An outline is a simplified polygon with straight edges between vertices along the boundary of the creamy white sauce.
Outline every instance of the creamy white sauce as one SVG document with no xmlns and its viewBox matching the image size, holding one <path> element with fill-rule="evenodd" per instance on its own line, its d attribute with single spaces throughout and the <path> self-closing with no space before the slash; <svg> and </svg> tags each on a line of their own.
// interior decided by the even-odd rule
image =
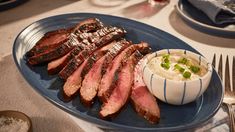
<svg viewBox="0 0 235 132">
<path fill-rule="evenodd" d="M 199 66 L 197 61 L 192 58 L 189 57 L 184 54 L 178 55 L 180 54 L 171 54 L 169 58 L 170 62 L 170 68 L 168 69 L 163 68 L 161 65 L 161 64 L 163 61 L 163 56 L 154 57 L 149 61 L 148 66 L 154 73 L 168 79 L 173 80 L 180 81 L 191 80 L 195 80 L 206 74 L 207 71 L 205 67 L 201 66 Z M 200 71 L 197 73 L 196 74 L 191 71 L 187 65 L 182 64 L 178 63 L 178 60 L 183 57 L 188 59 L 192 65 L 200 67 Z M 173 67 L 177 64 L 181 66 L 181 67 L 185 69 L 185 71 L 189 71 L 191 73 L 191 77 L 189 78 L 185 78 L 181 72 Z"/>
</svg>

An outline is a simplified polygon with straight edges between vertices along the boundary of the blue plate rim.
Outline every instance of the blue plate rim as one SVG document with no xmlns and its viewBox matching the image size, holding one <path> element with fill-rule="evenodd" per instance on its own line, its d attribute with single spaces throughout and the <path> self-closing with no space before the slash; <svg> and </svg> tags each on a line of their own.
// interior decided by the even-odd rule
<svg viewBox="0 0 235 132">
<path fill-rule="evenodd" d="M 184 130 L 193 128 L 197 127 L 201 125 L 214 116 L 219 109 L 221 104 L 222 104 L 222 100 L 224 91 L 224 89 L 223 85 L 221 85 L 222 91 L 220 101 L 219 101 L 217 106 L 212 113 L 205 118 L 201 122 L 195 123 L 190 123 L 188 124 L 171 127 L 155 128 L 144 128 L 138 127 L 128 126 L 121 124 L 119 124 L 96 118 L 88 115 L 84 115 L 82 112 L 77 113 L 71 110 L 67 107 L 58 102 L 55 101 L 49 97 L 45 95 L 37 88 L 32 84 L 30 83 L 28 78 L 26 78 L 26 76 L 21 69 L 19 64 L 18 63 L 15 51 L 16 51 L 16 42 L 21 34 L 28 28 L 32 25 L 39 22 L 44 21 L 48 19 L 52 19 L 54 18 L 61 17 L 69 15 L 73 15 L 90 16 L 105 16 L 132 22 L 143 25 L 149 28 L 154 28 L 152 29 L 157 30 L 167 35 L 177 39 L 177 40 L 182 42 L 183 43 L 184 43 L 196 52 L 200 53 L 192 47 L 180 39 L 162 30 L 147 24 L 133 20 L 127 18 L 105 14 L 93 13 L 81 12 L 83 13 L 68 13 L 51 16 L 43 18 L 32 23 L 27 26 L 23 29 L 21 31 L 15 38 L 12 50 L 13 56 L 14 61 L 18 69 L 24 78 L 30 86 L 42 96 L 50 102 L 59 108 L 71 114 L 84 120 L 97 125 L 100 126 L 106 127 L 110 127 L 110 125 L 115 129 L 129 130 L 146 131 L 154 131 L 158 130 L 163 131 L 169 131 Z M 219 79 L 221 84 L 221 82 L 222 82 L 220 78 L 213 68 L 213 71 Z"/>
</svg>

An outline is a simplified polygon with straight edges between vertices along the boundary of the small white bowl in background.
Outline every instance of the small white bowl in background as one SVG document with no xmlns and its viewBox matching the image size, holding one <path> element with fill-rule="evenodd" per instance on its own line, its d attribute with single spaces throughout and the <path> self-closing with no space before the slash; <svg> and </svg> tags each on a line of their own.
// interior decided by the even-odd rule
<svg viewBox="0 0 235 132">
<path fill-rule="evenodd" d="M 154 95 L 159 99 L 164 102 L 175 105 L 181 105 L 189 103 L 195 100 L 203 94 L 207 88 L 210 82 L 212 74 L 213 68 L 212 70 L 212 66 L 206 59 L 206 58 L 200 55 L 187 50 L 179 49 L 163 49 L 165 50 L 160 50 L 150 54 L 146 56 L 142 64 L 142 69 L 144 82 L 145 82 L 150 92 Z M 203 76 L 198 79 L 193 80 L 179 81 L 167 79 L 153 72 L 147 65 L 150 60 L 155 57 L 158 56 L 164 55 L 165 54 L 185 54 L 185 55 L 194 59 L 198 61 L 199 65 L 206 67 L 207 71 Z"/>
</svg>

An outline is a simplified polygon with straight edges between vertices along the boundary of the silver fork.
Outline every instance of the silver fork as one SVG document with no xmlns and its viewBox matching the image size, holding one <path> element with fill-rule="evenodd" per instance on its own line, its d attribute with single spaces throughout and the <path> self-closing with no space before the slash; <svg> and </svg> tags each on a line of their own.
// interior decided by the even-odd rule
<svg viewBox="0 0 235 132">
<path fill-rule="evenodd" d="M 233 56 L 232 63 L 232 74 L 230 77 L 229 66 L 229 59 L 228 55 L 226 58 L 225 67 L 225 74 L 224 81 L 223 78 L 223 65 L 222 55 L 220 55 L 218 69 L 218 73 L 219 75 L 224 82 L 225 91 L 223 100 L 223 104 L 227 106 L 228 110 L 228 112 L 230 120 L 230 130 L 231 132 L 235 132 L 235 123 L 234 118 L 235 114 L 232 108 L 232 105 L 235 105 L 235 56 Z M 216 60 L 216 56 L 214 53 L 213 62 L 212 60 L 212 64 L 215 68 Z M 232 84 L 233 84 L 231 87 L 230 78 L 231 76 L 232 78 Z M 233 86 L 232 90 L 231 88 Z"/>
</svg>

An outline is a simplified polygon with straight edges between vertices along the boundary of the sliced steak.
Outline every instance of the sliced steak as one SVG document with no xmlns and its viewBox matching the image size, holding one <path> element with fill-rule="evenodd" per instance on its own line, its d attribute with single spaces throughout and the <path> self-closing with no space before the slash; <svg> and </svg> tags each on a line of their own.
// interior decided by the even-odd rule
<svg viewBox="0 0 235 132">
<path fill-rule="evenodd" d="M 134 52 L 123 65 L 120 69 L 120 71 L 117 76 L 117 80 L 115 83 L 115 85 L 112 85 L 113 89 L 114 89 L 107 102 L 104 102 L 99 113 L 102 118 L 108 117 L 113 115 L 119 111 L 126 103 L 128 99 L 131 92 L 131 88 L 133 84 L 134 74 L 134 67 L 138 60 L 140 60 L 143 56 L 144 55 L 140 54 L 138 50 Z"/>
<path fill-rule="evenodd" d="M 119 71 L 119 67 L 121 66 L 121 62 L 125 61 L 134 51 L 139 50 L 149 49 L 149 47 L 147 43 L 141 43 L 139 44 L 135 44 L 130 46 L 123 51 L 116 57 L 114 59 L 110 64 L 107 69 L 105 74 L 103 76 L 101 80 L 99 89 L 98 90 L 98 96 L 99 98 L 102 102 L 107 100 L 109 97 L 113 90 L 111 86 L 114 81 L 115 83 L 115 77 Z"/>
<path fill-rule="evenodd" d="M 93 32 L 103 27 L 104 25 L 99 19 L 95 18 L 89 18 L 87 19 L 86 19 L 82 21 L 76 25 L 73 31 L 75 33 L 81 32 L 84 33 Z"/>
<path fill-rule="evenodd" d="M 95 43 L 95 42 L 99 41 L 100 38 L 108 34 L 117 30 L 119 29 L 117 27 L 113 27 L 109 26 L 111 27 L 105 27 L 100 29 L 95 32 L 91 33 L 84 33 L 77 35 L 77 38 L 79 42 L 70 53 L 65 55 L 62 57 L 52 61 L 48 63 L 48 73 L 51 74 L 55 74 L 62 70 L 68 63 L 68 62 L 82 51 L 82 49 L 86 49 L 91 43 Z"/>
<path fill-rule="evenodd" d="M 77 93 L 81 86 L 82 79 L 83 79 L 82 75 L 82 71 L 88 67 L 90 65 L 91 65 L 97 60 L 106 54 L 111 47 L 112 45 L 113 47 L 114 43 L 111 43 L 102 48 L 98 50 L 92 55 L 86 59 L 85 60 L 73 73 L 73 74 L 69 76 L 65 83 L 63 87 L 63 90 L 65 97 L 69 98 L 70 97 L 71 97 Z"/>
<path fill-rule="evenodd" d="M 48 73 L 49 75 L 53 75 L 59 73 L 62 68 L 63 70 L 63 67 L 65 67 L 67 63 L 62 63 L 66 61 L 66 62 L 70 60 L 66 60 L 70 58 L 69 57 L 72 51 L 71 51 L 62 57 L 52 61 L 48 63 L 47 68 Z"/>
<path fill-rule="evenodd" d="M 26 57 L 31 57 L 38 54 L 45 52 L 50 49 L 52 49 L 65 42 L 68 41 L 69 35 L 71 33 L 71 29 L 57 29 L 59 30 L 51 31 L 49 32 L 44 35 L 35 45 L 35 46 L 26 53 Z"/>
<path fill-rule="evenodd" d="M 72 36 L 70 36 L 69 41 L 66 42 L 51 50 L 46 50 L 48 51 L 43 53 L 30 57 L 28 60 L 29 64 L 34 65 L 40 64 L 43 63 L 59 58 L 63 56 L 72 50 L 78 43 L 77 41 L 73 41 L 76 39 Z"/>
<path fill-rule="evenodd" d="M 124 49 L 130 45 L 131 43 L 127 41 L 123 40 L 124 41 L 120 41 L 111 49 L 110 49 L 108 53 L 97 61 L 92 67 L 89 72 L 85 75 L 84 79 L 82 82 L 82 86 L 80 89 L 80 94 L 81 100 L 84 105 L 89 106 L 91 105 L 93 100 L 97 93 L 98 88 L 103 74 L 108 65 L 107 64 L 112 62 L 113 58 L 118 54 Z"/>
<path fill-rule="evenodd" d="M 63 56 L 72 50 L 75 46 L 79 44 L 79 42 L 77 38 L 78 34 L 80 34 L 84 32 L 87 32 L 97 30 L 97 28 L 101 28 L 103 25 L 96 19 L 88 19 L 79 23 L 75 28 L 73 32 L 73 33 L 70 34 L 69 38 L 66 42 L 61 44 L 55 48 L 51 49 L 48 50 L 42 53 L 36 55 L 29 58 L 28 59 L 29 64 L 34 65 L 35 65 L 46 62 L 59 58 Z M 84 28 L 81 28 L 82 27 Z"/>
<path fill-rule="evenodd" d="M 113 41 L 119 39 L 124 36 L 125 32 L 126 34 L 125 30 L 121 29 L 119 29 L 115 31 L 110 33 L 109 34 L 104 36 L 98 41 L 87 46 L 86 49 L 85 49 L 77 55 L 71 60 L 69 62 L 60 72 L 59 75 L 62 79 L 66 80 L 79 66 L 86 58 L 96 50 Z"/>
<path fill-rule="evenodd" d="M 131 97 L 131 101 L 133 106 L 135 110 L 138 114 L 146 119 L 150 122 L 152 123 L 156 123 L 159 122 L 160 118 L 160 110 L 156 101 L 155 97 L 148 91 L 147 87 L 144 83 L 140 65 L 142 60 L 141 59 L 137 65 L 136 65 L 134 73 L 134 83 L 132 87 Z"/>
</svg>

